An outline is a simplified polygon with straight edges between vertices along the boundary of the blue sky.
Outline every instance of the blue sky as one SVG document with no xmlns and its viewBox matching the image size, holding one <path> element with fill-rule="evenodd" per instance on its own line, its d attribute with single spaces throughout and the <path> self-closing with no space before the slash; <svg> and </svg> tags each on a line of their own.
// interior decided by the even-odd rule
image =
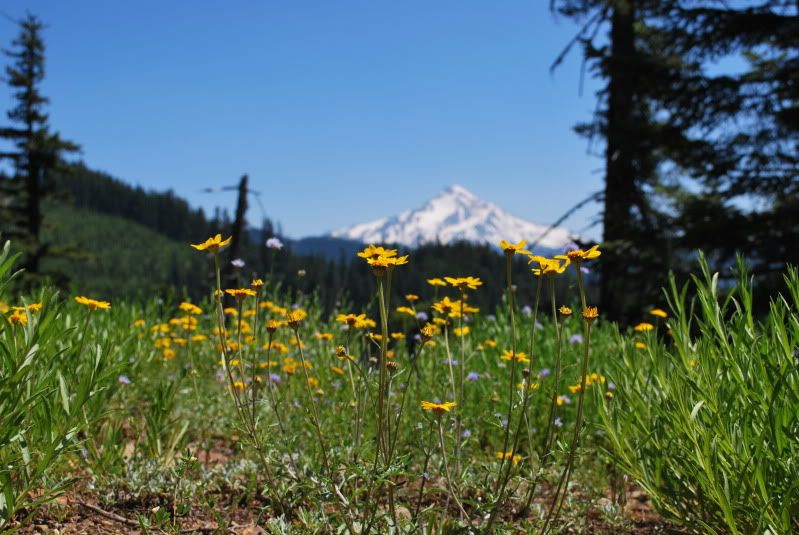
<svg viewBox="0 0 799 535">
<path fill-rule="evenodd" d="M 81 143 L 86 164 L 132 183 L 155 189 L 169 189 L 210 211 L 216 204 L 234 208 L 234 194 L 202 194 L 200 188 L 233 184 L 245 171 L 260 192 L 268 215 L 281 223 L 288 237 L 312 235 L 417 207 L 450 184 L 457 183 L 513 213 L 536 222 L 550 223 L 581 198 L 602 187 L 601 160 L 587 154 L 587 143 L 571 131 L 575 123 L 591 118 L 597 83 L 589 78 L 579 96 L 580 59 L 578 50 L 551 76 L 548 67 L 577 29 L 569 20 L 553 18 L 544 0 L 490 2 L 467 0 L 375 0 L 151 2 L 5 0 L 0 11 L 18 19 L 28 10 L 46 21 L 47 77 L 42 90 L 51 98 L 51 125 L 66 138 Z M 600 208 L 593 205 L 566 222 L 569 228 L 582 232 Z M 0 16 L 0 45 L 6 48 L 18 31 L 13 23 Z M 10 107 L 10 92 L 0 88 L 0 108 Z M 254 204 L 249 214 L 252 223 L 260 222 L 260 213 Z M 602 230 L 596 226 L 586 234 L 597 238 Z"/>
</svg>

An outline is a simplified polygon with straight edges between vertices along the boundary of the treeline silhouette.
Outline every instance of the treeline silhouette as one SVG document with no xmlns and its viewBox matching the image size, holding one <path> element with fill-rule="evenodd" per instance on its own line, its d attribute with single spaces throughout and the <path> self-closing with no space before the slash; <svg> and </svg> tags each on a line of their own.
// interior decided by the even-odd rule
<svg viewBox="0 0 799 535">
<path fill-rule="evenodd" d="M 140 224 L 174 240 L 181 241 L 196 239 L 197 235 L 210 234 L 216 232 L 230 223 L 224 212 L 213 218 L 207 218 L 202 208 L 192 208 L 187 201 L 177 196 L 170 190 L 162 192 L 147 190 L 139 186 L 133 186 L 108 174 L 90 169 L 81 161 L 68 166 L 64 171 L 57 174 L 55 180 L 58 191 L 66 196 L 70 203 L 78 208 L 92 210 L 99 213 L 122 217 Z"/>
</svg>

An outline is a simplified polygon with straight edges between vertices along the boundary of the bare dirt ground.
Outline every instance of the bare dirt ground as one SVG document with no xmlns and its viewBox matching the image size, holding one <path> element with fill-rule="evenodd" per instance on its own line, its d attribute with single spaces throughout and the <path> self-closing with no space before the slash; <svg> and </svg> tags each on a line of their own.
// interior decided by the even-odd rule
<svg viewBox="0 0 799 535">
<path fill-rule="evenodd" d="M 150 515 L 151 511 L 146 509 L 128 508 L 103 509 L 90 495 L 70 494 L 59 498 L 56 502 L 41 509 L 18 533 L 25 534 L 95 535 L 106 534 L 117 534 L 134 535 L 142 533 L 135 514 Z M 628 492 L 625 514 L 626 525 L 622 528 L 608 525 L 599 511 L 589 511 L 584 527 L 565 529 L 563 533 L 577 533 L 603 535 L 674 535 L 688 533 L 663 520 L 652 510 L 647 497 L 635 488 Z M 149 533 L 193 533 L 259 535 L 267 532 L 260 526 L 258 514 L 264 504 L 254 501 L 248 506 L 243 505 L 227 510 L 218 511 L 216 519 L 198 507 L 187 517 L 181 518 L 174 529 L 150 529 Z M 219 518 L 223 519 L 220 526 Z"/>
</svg>

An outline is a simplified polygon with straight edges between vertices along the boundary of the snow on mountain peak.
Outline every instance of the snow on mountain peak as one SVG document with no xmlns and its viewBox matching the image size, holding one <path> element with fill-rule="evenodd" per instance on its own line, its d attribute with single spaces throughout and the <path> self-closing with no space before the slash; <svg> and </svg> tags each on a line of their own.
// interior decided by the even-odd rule
<svg viewBox="0 0 799 535">
<path fill-rule="evenodd" d="M 494 204 L 479 198 L 462 186 L 454 184 L 416 210 L 406 211 L 394 216 L 333 231 L 330 236 L 370 243 L 395 243 L 410 247 L 433 242 L 450 243 L 460 240 L 495 245 L 502 239 L 513 241 L 526 240 L 529 245 L 538 241 L 538 246 L 549 249 L 560 249 L 572 241 L 572 235 L 568 230 L 558 227 L 552 229 L 542 237 L 549 227 L 524 220 L 505 211 Z"/>
</svg>

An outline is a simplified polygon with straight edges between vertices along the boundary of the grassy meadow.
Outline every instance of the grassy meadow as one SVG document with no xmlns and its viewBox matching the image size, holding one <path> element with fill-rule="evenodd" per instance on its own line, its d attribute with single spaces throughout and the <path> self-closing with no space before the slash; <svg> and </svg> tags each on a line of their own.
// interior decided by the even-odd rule
<svg viewBox="0 0 799 535">
<path fill-rule="evenodd" d="M 749 277 L 741 261 L 737 287 L 722 289 L 700 258 L 694 279 L 683 286 L 666 280 L 662 306 L 642 316 L 639 325 L 621 332 L 585 299 L 581 268 L 603 261 L 599 249 L 573 250 L 553 259 L 530 255 L 530 275 L 524 281 L 496 272 L 508 288 L 498 310 L 479 310 L 468 303 L 483 285 L 460 264 L 397 302 L 387 302 L 391 283 L 413 268 L 413 259 L 379 247 L 368 246 L 359 256 L 370 265 L 375 296 L 367 310 L 350 310 L 345 304 L 325 317 L 312 294 L 291 300 L 268 279 L 243 282 L 241 289 L 221 287 L 218 253 L 227 243 L 219 235 L 193 247 L 218 274 L 204 302 L 171 301 L 156 295 L 137 301 L 106 303 L 101 296 L 62 295 L 49 288 L 12 299 L 15 252 L 6 242 L 0 261 L 0 531 L 64 529 L 78 512 L 99 519 L 91 533 L 137 531 L 152 533 L 634 533 L 642 519 L 655 519 L 662 528 L 694 533 L 785 534 L 799 530 L 799 274 L 787 271 L 783 295 L 772 300 L 767 317 L 754 318 Z M 508 263 L 524 252 L 524 244 L 501 243 Z M 519 287 L 533 288 L 534 303 L 517 303 L 513 295 Z M 562 304 L 547 296 L 570 295 Z"/>
</svg>

